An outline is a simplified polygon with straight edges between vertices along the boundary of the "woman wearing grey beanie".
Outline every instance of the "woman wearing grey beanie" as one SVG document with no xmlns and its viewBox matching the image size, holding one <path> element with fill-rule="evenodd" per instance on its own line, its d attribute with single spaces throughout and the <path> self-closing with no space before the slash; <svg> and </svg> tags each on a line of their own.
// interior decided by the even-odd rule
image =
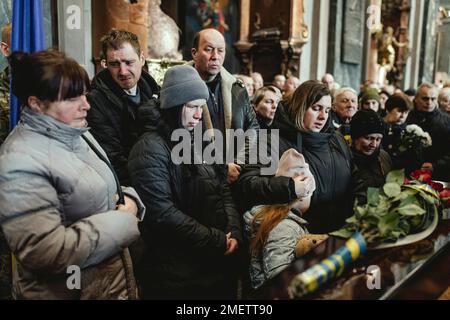
<svg viewBox="0 0 450 320">
<path fill-rule="evenodd" d="M 226 181 L 226 172 L 223 166 L 184 163 L 180 164 L 171 157 L 173 149 L 181 141 L 171 141 L 174 131 L 181 132 L 180 136 L 192 138 L 192 134 L 182 135 L 183 131 L 191 133 L 195 130 L 201 130 L 201 118 L 204 106 L 209 95 L 207 87 L 193 67 L 185 65 L 173 67 L 167 71 L 162 87 L 160 101 L 154 100 L 141 107 L 138 114 L 143 125 L 144 133 L 131 151 L 128 165 L 132 183 L 148 208 L 147 214 L 141 226 L 141 231 L 145 246 L 142 259 L 137 262 L 137 273 L 143 299 L 235 299 L 237 279 L 233 266 L 237 266 L 237 249 L 242 240 L 240 218 L 232 200 Z"/>
</svg>

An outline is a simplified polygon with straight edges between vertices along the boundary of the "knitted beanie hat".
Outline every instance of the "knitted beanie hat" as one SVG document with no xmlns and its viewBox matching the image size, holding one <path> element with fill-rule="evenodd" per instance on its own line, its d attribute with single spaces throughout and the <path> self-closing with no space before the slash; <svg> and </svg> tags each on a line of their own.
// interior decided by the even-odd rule
<svg viewBox="0 0 450 320">
<path fill-rule="evenodd" d="M 304 177 L 310 177 L 309 181 L 302 181 L 294 179 L 295 186 L 295 190 L 296 194 L 299 199 L 310 197 L 315 190 L 316 186 L 315 180 L 303 155 L 292 148 L 284 152 L 279 162 L 277 171 L 275 176 L 281 176 L 288 177 L 292 178 L 297 177 L 297 174 L 303 174 Z"/>
<path fill-rule="evenodd" d="M 309 169 L 309 165 L 305 161 L 304 156 L 295 150 L 291 148 L 283 153 L 282 157 L 281 157 L 279 162 L 277 171 L 275 176 L 293 177 L 298 172 L 304 171 L 306 176 L 310 176 L 312 175 Z"/>
<path fill-rule="evenodd" d="M 370 109 L 368 110 L 360 110 L 355 114 L 351 120 L 350 125 L 350 134 L 353 140 L 366 135 L 371 134 L 379 133 L 384 135 L 385 129 L 384 122 L 375 111 Z"/>
<path fill-rule="evenodd" d="M 179 65 L 168 69 L 165 74 L 160 96 L 160 105 L 161 109 L 168 109 L 173 107 L 182 105 L 188 102 L 200 99 L 208 100 L 209 96 L 209 92 L 207 87 L 203 80 L 200 77 L 197 71 L 192 66 L 184 65 Z"/>
<path fill-rule="evenodd" d="M 380 102 L 380 97 L 378 92 L 377 89 L 373 88 L 367 88 L 363 93 L 361 97 L 361 104 L 363 104 L 369 100 L 375 100 L 378 102 Z"/>
</svg>

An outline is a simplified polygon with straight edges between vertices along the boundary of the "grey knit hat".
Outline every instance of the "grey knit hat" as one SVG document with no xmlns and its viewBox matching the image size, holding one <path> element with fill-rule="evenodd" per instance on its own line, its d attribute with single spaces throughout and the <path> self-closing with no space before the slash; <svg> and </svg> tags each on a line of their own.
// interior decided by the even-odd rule
<svg viewBox="0 0 450 320">
<path fill-rule="evenodd" d="M 200 99 L 208 100 L 209 96 L 209 91 L 206 85 L 197 72 L 193 67 L 186 65 L 179 65 L 168 69 L 165 75 L 160 95 L 160 105 L 161 109 L 167 109 L 184 104 L 188 102 Z"/>
</svg>

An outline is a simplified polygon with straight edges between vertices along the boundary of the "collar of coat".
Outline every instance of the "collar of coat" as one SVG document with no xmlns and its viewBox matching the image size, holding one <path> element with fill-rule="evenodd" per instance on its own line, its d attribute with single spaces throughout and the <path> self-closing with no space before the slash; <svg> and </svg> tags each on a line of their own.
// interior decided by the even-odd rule
<svg viewBox="0 0 450 320">
<path fill-rule="evenodd" d="M 38 133 L 55 140 L 61 142 L 71 149 L 73 149 L 80 144 L 80 136 L 88 131 L 90 128 L 74 128 L 51 117 L 46 115 L 37 113 L 30 109 L 29 107 L 25 106 L 21 114 L 21 119 L 19 125 L 25 126 Z"/>
<path fill-rule="evenodd" d="M 123 105 L 123 100 L 127 97 L 127 93 L 115 82 L 110 73 L 108 69 L 104 69 L 97 74 L 92 81 L 92 90 L 97 90 L 105 94 L 106 98 L 114 104 L 114 105 L 121 106 Z M 159 94 L 159 88 L 156 82 L 149 74 L 144 71 L 142 71 L 140 79 L 138 81 L 138 86 L 141 93 L 150 98 L 154 96 Z"/>
<path fill-rule="evenodd" d="M 220 86 L 221 84 L 222 104 L 224 109 L 225 129 L 231 129 L 232 123 L 232 89 L 233 85 L 237 82 L 237 79 L 233 76 L 222 66 L 220 71 L 221 81 Z M 207 107 L 203 109 L 203 120 L 207 129 L 213 129 L 211 117 Z M 194 61 L 191 61 L 186 64 L 196 67 Z"/>
</svg>

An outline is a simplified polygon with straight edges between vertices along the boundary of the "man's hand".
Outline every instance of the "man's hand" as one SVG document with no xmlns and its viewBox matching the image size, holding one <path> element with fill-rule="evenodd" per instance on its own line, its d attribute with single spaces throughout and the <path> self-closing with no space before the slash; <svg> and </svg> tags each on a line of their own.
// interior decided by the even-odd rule
<svg viewBox="0 0 450 320">
<path fill-rule="evenodd" d="M 241 171 L 241 167 L 238 165 L 233 163 L 229 163 L 228 166 L 228 172 L 227 181 L 230 185 L 237 181 L 239 177 Z"/>
</svg>

